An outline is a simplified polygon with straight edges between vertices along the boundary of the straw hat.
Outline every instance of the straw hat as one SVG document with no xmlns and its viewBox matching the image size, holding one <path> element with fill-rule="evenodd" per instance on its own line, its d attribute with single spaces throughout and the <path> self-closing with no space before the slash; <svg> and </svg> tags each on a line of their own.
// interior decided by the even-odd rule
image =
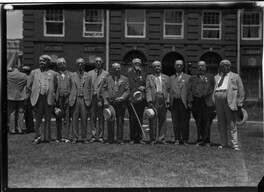
<svg viewBox="0 0 264 192">
<path fill-rule="evenodd" d="M 242 107 L 241 111 L 238 111 L 237 114 L 237 119 L 236 123 L 237 125 L 241 125 L 245 123 L 246 122 L 248 118 L 248 114 L 246 110 L 243 108 Z"/>
<path fill-rule="evenodd" d="M 111 122 L 114 121 L 116 114 L 114 108 L 110 105 L 106 108 L 104 108 L 103 112 L 103 116 L 104 116 L 106 120 Z"/>
<path fill-rule="evenodd" d="M 130 94 L 130 101 L 133 103 L 137 103 L 141 101 L 145 98 L 145 95 L 143 91 L 139 90 L 137 89 L 139 88 L 136 88 L 132 90 Z"/>
</svg>

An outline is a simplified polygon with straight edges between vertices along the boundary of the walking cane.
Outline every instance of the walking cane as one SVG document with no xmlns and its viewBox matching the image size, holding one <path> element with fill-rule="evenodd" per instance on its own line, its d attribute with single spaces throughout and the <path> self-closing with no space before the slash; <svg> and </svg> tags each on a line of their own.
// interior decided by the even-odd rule
<svg viewBox="0 0 264 192">
<path fill-rule="evenodd" d="M 132 103 L 130 103 L 133 110 L 136 116 L 141 129 L 144 136 L 145 140 L 147 140 L 146 136 L 140 121 L 138 116 Z"/>
</svg>

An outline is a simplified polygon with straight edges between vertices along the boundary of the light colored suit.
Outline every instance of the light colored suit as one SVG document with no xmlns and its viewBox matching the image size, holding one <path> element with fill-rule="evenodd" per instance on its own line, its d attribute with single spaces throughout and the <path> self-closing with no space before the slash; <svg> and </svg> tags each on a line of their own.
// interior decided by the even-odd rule
<svg viewBox="0 0 264 192">
<path fill-rule="evenodd" d="M 168 76 L 164 74 L 161 74 L 161 80 L 162 92 L 161 94 L 157 93 L 157 88 L 158 86 L 156 82 L 156 76 L 153 74 L 151 74 L 147 76 L 146 81 L 146 99 L 148 103 L 152 102 L 157 111 L 157 114 L 154 119 L 149 119 L 150 133 L 150 141 L 153 142 L 158 142 L 165 143 L 166 131 L 166 123 L 167 105 L 169 105 L 170 101 L 169 91 L 170 87 L 170 80 Z M 163 99 L 163 101 L 160 100 Z"/>
<path fill-rule="evenodd" d="M 108 72 L 102 69 L 100 74 L 97 77 L 97 71 L 96 69 L 88 72 L 88 87 L 89 99 L 89 103 L 91 103 L 91 134 L 92 140 L 101 139 L 103 140 L 104 130 L 104 124 L 103 109 L 103 105 L 102 88 L 104 79 L 109 76 Z M 98 103 L 101 103 L 101 106 L 98 106 Z M 97 124 L 97 117 L 98 119 L 98 127 Z"/>
<path fill-rule="evenodd" d="M 227 90 L 223 90 L 219 91 L 217 89 L 219 80 L 221 77 L 219 74 L 215 76 L 215 85 L 213 97 L 213 100 L 215 104 L 218 118 L 218 126 L 220 134 L 221 140 L 221 146 L 225 146 L 229 145 L 228 136 L 228 132 L 230 133 L 231 139 L 231 147 L 233 148 L 237 148 L 238 146 L 237 132 L 236 117 L 236 112 L 238 108 L 237 106 L 242 106 L 244 100 L 245 94 L 245 93 L 242 81 L 238 74 L 236 74 L 232 72 L 229 73 L 229 78 L 227 82 Z"/>
<path fill-rule="evenodd" d="M 54 79 L 56 72 L 50 69 L 44 72 L 43 72 L 38 68 L 39 69 L 32 70 L 29 76 L 27 83 L 27 88 L 31 103 L 34 108 L 36 120 L 35 131 L 35 138 L 41 137 L 40 136 L 40 127 L 42 120 L 43 114 L 45 118 L 44 133 L 44 141 L 50 142 L 51 138 L 51 116 L 53 108 L 55 104 L 55 92 Z M 43 73 L 46 73 L 47 81 L 47 89 L 48 87 L 47 93 L 42 95 L 41 92 L 42 77 Z"/>
</svg>

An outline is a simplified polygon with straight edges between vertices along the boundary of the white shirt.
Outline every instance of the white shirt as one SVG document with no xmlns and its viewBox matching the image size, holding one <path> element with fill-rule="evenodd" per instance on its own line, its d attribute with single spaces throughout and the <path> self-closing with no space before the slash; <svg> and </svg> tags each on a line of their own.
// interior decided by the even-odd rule
<svg viewBox="0 0 264 192">
<path fill-rule="evenodd" d="M 159 79 L 160 83 L 161 87 L 160 85 L 160 89 L 159 91 L 159 86 L 157 86 L 157 92 L 162 92 L 162 80 L 161 75 L 157 76 L 156 75 L 155 79 L 158 84 L 158 77 Z"/>
<path fill-rule="evenodd" d="M 230 74 L 230 72 L 226 74 L 224 78 L 224 80 L 221 86 L 216 88 L 216 90 L 227 90 L 228 81 Z M 217 85 L 218 85 L 221 79 L 221 77 L 220 77 L 217 83 Z"/>
<path fill-rule="evenodd" d="M 183 74 L 183 72 L 179 73 L 176 73 L 178 80 L 178 82 L 181 78 Z"/>
</svg>

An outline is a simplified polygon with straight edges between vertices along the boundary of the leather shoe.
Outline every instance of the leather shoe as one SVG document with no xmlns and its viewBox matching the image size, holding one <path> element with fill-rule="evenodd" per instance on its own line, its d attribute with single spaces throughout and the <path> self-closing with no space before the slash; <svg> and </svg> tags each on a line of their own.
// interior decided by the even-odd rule
<svg viewBox="0 0 264 192">
<path fill-rule="evenodd" d="M 134 144 L 136 143 L 132 140 L 128 143 L 130 144 Z"/>
<path fill-rule="evenodd" d="M 146 142 L 142 140 L 140 140 L 139 143 L 144 145 L 145 143 L 146 145 Z"/>
<path fill-rule="evenodd" d="M 175 144 L 174 142 L 175 145 L 180 145 L 180 144 L 179 140 L 175 140 Z"/>
</svg>

